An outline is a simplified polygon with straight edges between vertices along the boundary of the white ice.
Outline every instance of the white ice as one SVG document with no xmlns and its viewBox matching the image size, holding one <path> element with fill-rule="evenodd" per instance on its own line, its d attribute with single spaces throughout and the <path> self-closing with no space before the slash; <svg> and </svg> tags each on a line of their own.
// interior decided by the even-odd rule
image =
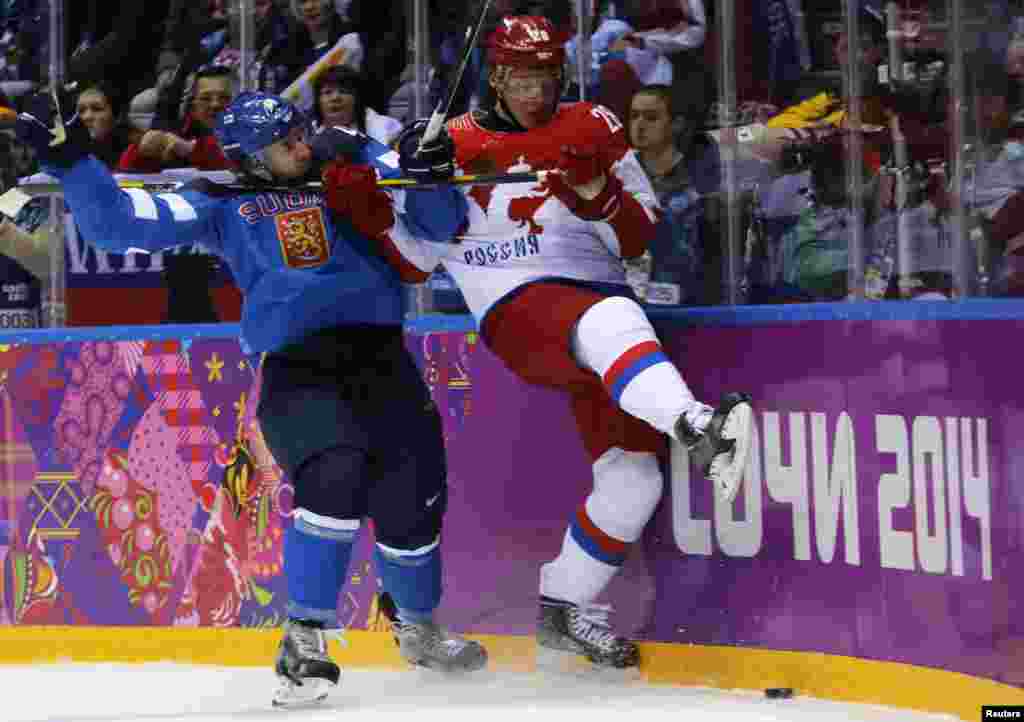
<svg viewBox="0 0 1024 722">
<path fill-rule="evenodd" d="M 319 706 L 302 709 L 274 709 L 269 702 L 275 682 L 270 669 L 208 667 L 164 664 L 100 665 L 73 664 L 0 667 L 0 718 L 5 722 L 351 722 L 420 722 L 425 718 L 439 722 L 605 722 L 691 722 L 946 722 L 954 718 L 875 706 L 845 704 L 800 697 L 772 701 L 759 693 L 718 691 L 709 689 L 560 678 L 542 680 L 534 676 L 483 672 L 471 680 L 445 681 L 425 673 L 345 670 L 340 686 Z"/>
</svg>

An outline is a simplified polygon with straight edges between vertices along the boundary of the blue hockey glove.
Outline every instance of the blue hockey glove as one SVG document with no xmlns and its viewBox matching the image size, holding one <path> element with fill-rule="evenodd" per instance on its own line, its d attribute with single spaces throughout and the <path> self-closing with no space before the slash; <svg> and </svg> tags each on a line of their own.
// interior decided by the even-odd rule
<svg viewBox="0 0 1024 722">
<path fill-rule="evenodd" d="M 419 151 L 420 142 L 429 121 L 420 119 L 404 129 L 399 136 L 396 143 L 400 158 L 400 165 L 405 174 L 414 179 L 424 181 L 444 180 L 453 177 L 455 169 L 455 145 L 443 125 L 438 136 Z"/>
<path fill-rule="evenodd" d="M 314 135 L 310 144 L 314 160 L 319 164 L 323 165 L 335 160 L 343 159 L 349 161 L 354 161 L 369 138 L 359 131 L 346 128 L 332 126 L 323 128 Z"/>
<path fill-rule="evenodd" d="M 15 121 L 14 132 L 17 138 L 34 150 L 37 158 L 42 165 L 68 168 L 80 159 L 88 155 L 90 140 L 88 132 L 77 113 L 66 124 L 51 101 L 39 104 L 37 108 L 33 108 L 35 113 L 20 113 Z"/>
</svg>

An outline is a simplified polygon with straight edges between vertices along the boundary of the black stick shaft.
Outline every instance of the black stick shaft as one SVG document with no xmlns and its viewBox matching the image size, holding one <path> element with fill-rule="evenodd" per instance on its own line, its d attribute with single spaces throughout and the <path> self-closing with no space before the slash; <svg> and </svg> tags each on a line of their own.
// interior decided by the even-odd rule
<svg viewBox="0 0 1024 722">
<path fill-rule="evenodd" d="M 403 178 L 378 180 L 378 187 L 400 190 L 411 190 L 435 188 L 450 185 L 494 185 L 514 183 L 537 183 L 540 179 L 537 172 L 521 172 L 517 173 L 463 175 L 432 181 L 425 181 Z M 153 179 L 139 180 L 123 177 L 117 179 L 120 187 L 125 189 L 132 188 L 154 191 L 169 191 L 180 190 L 188 182 L 177 180 L 162 181 Z M 222 184 L 226 188 L 250 192 L 273 191 L 284 192 L 298 190 L 323 191 L 323 184 L 318 182 L 294 186 L 252 186 L 235 183 Z M 61 184 L 52 182 L 26 183 L 16 187 L 30 196 L 52 195 L 62 193 Z"/>
</svg>

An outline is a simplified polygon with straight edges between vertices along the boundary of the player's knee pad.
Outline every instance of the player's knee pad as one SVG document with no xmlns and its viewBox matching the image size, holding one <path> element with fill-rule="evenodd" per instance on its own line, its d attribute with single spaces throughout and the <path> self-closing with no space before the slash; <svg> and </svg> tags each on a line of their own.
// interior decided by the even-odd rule
<svg viewBox="0 0 1024 722">
<path fill-rule="evenodd" d="M 651 342 L 658 343 L 654 330 L 640 305 L 630 298 L 616 296 L 607 298 L 590 307 L 577 322 L 573 333 L 572 348 L 578 362 L 602 377 L 628 352 L 643 344 Z"/>
<path fill-rule="evenodd" d="M 610 536 L 626 542 L 636 541 L 653 514 L 662 495 L 664 483 L 657 457 L 654 453 L 627 451 L 617 447 L 612 447 L 593 463 L 594 488 L 585 505 L 587 515 L 594 524 Z"/>
<path fill-rule="evenodd" d="M 361 520 L 336 518 L 322 515 L 302 507 L 297 507 L 293 515 L 293 525 L 296 531 L 303 534 L 329 540 L 348 543 L 354 542 L 356 536 L 361 526 Z"/>
<path fill-rule="evenodd" d="M 420 516 L 415 523 L 403 529 L 389 528 L 383 527 L 378 519 L 374 519 L 378 545 L 385 550 L 394 550 L 397 555 L 414 555 L 435 545 L 441 534 L 443 516 L 443 506 L 445 502 L 445 494 L 442 490 L 439 498 L 435 503 L 442 506 L 442 508 Z"/>
<path fill-rule="evenodd" d="M 395 547 L 378 540 L 376 544 L 376 553 L 390 563 L 400 566 L 409 567 L 419 566 L 425 563 L 440 547 L 440 537 L 436 536 L 426 544 L 418 547 Z"/>
<path fill-rule="evenodd" d="M 366 515 L 366 487 L 369 482 L 368 461 L 365 453 L 358 449 L 343 447 L 332 447 L 309 458 L 297 471 L 293 481 L 295 489 L 294 502 L 296 508 L 301 508 L 326 518 L 343 519 L 360 519 Z"/>
</svg>

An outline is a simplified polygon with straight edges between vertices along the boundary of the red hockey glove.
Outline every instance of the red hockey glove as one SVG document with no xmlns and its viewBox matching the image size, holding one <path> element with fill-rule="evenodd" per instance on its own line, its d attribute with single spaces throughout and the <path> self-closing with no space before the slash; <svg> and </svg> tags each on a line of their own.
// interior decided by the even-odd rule
<svg viewBox="0 0 1024 722">
<path fill-rule="evenodd" d="M 552 194 L 560 200 L 576 215 L 584 220 L 599 221 L 608 219 L 618 210 L 622 201 L 622 182 L 610 172 L 610 165 L 601 149 L 594 146 L 568 146 L 563 148 L 557 170 L 545 174 L 545 181 Z"/>
<path fill-rule="evenodd" d="M 557 168 L 563 173 L 568 184 L 572 186 L 585 186 L 607 174 L 607 164 L 604 155 L 599 147 L 592 145 L 582 146 L 563 146 Z"/>
<path fill-rule="evenodd" d="M 329 208 L 348 220 L 356 230 L 368 236 L 375 236 L 387 231 L 394 225 L 395 219 L 390 196 L 376 185 L 377 177 L 373 168 L 369 166 L 348 164 L 343 161 L 335 161 L 328 164 L 322 174 L 326 203 Z"/>
</svg>

